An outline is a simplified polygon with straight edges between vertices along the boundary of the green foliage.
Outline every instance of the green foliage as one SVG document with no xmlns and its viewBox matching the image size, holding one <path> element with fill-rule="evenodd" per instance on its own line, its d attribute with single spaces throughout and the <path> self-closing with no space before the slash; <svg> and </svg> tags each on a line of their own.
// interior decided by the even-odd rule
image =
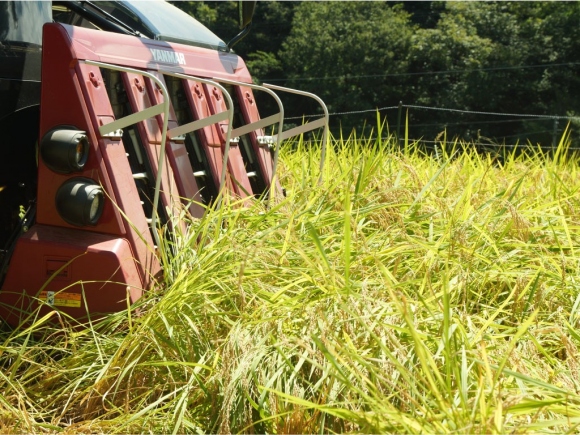
<svg viewBox="0 0 580 435">
<path fill-rule="evenodd" d="M 577 54 L 580 50 L 580 4 L 576 2 L 259 2 L 252 32 L 235 50 L 247 60 L 257 82 L 275 81 L 279 84 L 297 87 L 321 95 L 332 112 L 367 111 L 378 107 L 395 106 L 399 103 L 488 112 L 577 116 L 580 112 L 580 75 Z M 472 141 L 485 137 L 498 142 L 552 145 L 554 130 L 553 119 L 520 119 L 414 110 L 410 114 L 411 137 L 424 137 L 431 140 L 445 130 L 448 137 L 458 136 Z M 198 9 L 200 17 L 207 14 L 206 25 L 227 40 L 235 35 L 237 15 L 234 2 L 177 2 L 187 9 Z M 372 123 L 374 115 L 370 112 L 362 115 L 332 116 L 331 124 L 337 136 L 341 126 L 347 133 L 355 126 L 361 130 L 366 123 Z M 314 113 L 315 108 L 297 99 L 291 99 L 284 103 L 290 117 Z M 578 145 L 577 120 L 572 123 L 572 140 Z M 562 120 L 557 127 L 558 135 L 564 130 L 566 122 Z M 269 101 L 260 101 L 260 106 L 268 108 Z M 397 114 L 388 112 L 392 122 Z M 208 14 L 211 7 L 216 13 Z"/>
<path fill-rule="evenodd" d="M 173 1 L 172 4 L 195 18 L 209 28 L 215 28 L 216 24 L 218 21 L 219 11 L 216 9 L 209 6 L 207 2 L 197 1 Z M 221 17 L 220 15 L 219 20 L 222 21 L 226 18 L 230 23 L 233 18 L 231 17 Z"/>
<path fill-rule="evenodd" d="M 556 114 L 565 115 L 576 103 L 553 94 L 559 89 L 566 88 L 571 95 L 576 95 L 575 77 L 564 78 L 561 74 L 567 70 L 576 70 L 574 56 L 563 55 L 568 49 L 568 39 L 552 37 L 556 28 L 549 22 L 570 14 L 579 17 L 577 5 L 557 3 L 503 2 L 452 2 L 446 4 L 435 27 L 431 29 L 421 29 L 414 38 L 412 71 L 448 71 L 419 78 L 415 97 L 421 104 L 442 107 L 459 107 L 468 110 L 507 113 Z M 552 125 L 551 121 L 533 122 L 522 120 L 484 125 L 479 118 L 465 115 L 460 125 L 448 127 L 448 134 L 477 139 L 479 130 L 487 137 L 510 137 L 509 142 L 529 140 L 547 145 L 551 144 Z M 442 129 L 449 121 L 448 114 L 435 114 L 431 112 L 413 120 L 417 123 L 425 122 L 428 115 L 430 121 L 439 121 Z M 566 32 L 577 32 L 577 26 L 570 26 Z"/>
<path fill-rule="evenodd" d="M 386 74 L 396 74 L 406 71 L 407 65 L 406 57 L 413 29 L 407 25 L 408 15 L 399 8 L 393 8 L 384 2 L 303 2 L 296 8 L 292 30 L 283 45 L 280 54 L 288 79 L 288 85 L 315 92 L 325 100 L 331 112 L 340 112 L 377 107 L 402 98 L 405 92 L 398 79 L 385 79 Z M 336 122 L 341 122 L 347 132 L 359 121 L 352 118 L 339 118 Z M 302 80 L 305 76 L 312 80 Z"/>
<path fill-rule="evenodd" d="M 570 142 L 563 136 L 558 152 L 550 159 L 536 153 L 497 157 L 473 153 L 470 143 L 441 143 L 436 154 L 425 156 L 413 142 L 402 152 L 394 141 L 371 137 L 357 140 L 354 136 L 333 142 L 327 154 L 322 186 L 318 184 L 320 148 L 301 142 L 285 146 L 281 151 L 280 180 L 288 194 L 267 204 L 240 202 L 225 196 L 221 209 L 209 211 L 201 220 L 188 221 L 189 232 L 159 248 L 177 253 L 165 263 L 166 287 L 153 290 L 138 306 L 81 328 L 57 312 L 25 328 L 0 335 L 0 427 L 3 432 L 211 433 L 552 433 L 575 432 L 580 421 L 578 368 L 580 305 L 578 212 L 580 186 L 578 160 L 565 151 Z"/>
<path fill-rule="evenodd" d="M 249 54 L 246 64 L 250 71 L 257 77 L 266 77 L 269 75 L 281 72 L 282 71 L 282 67 L 280 62 L 274 54 L 258 50 L 258 51 Z"/>
<path fill-rule="evenodd" d="M 494 47 L 491 40 L 479 36 L 473 22 L 469 21 L 460 13 L 453 13 L 449 11 L 463 11 L 468 3 L 454 3 L 446 8 L 435 28 L 418 29 L 411 39 L 412 43 L 409 51 L 410 67 L 411 72 L 439 71 L 441 74 L 419 75 L 416 79 L 418 93 L 414 96 L 417 104 L 430 105 L 441 107 L 446 104 L 450 107 L 459 107 L 461 103 L 465 104 L 464 99 L 471 84 L 481 80 L 481 73 L 476 71 L 467 75 L 450 74 L 449 71 L 477 70 L 488 64 L 487 60 L 494 51 Z"/>
</svg>

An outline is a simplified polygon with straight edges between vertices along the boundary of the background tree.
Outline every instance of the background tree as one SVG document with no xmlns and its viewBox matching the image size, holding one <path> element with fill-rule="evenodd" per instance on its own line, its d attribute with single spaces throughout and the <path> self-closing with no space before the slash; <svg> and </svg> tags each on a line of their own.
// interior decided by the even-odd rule
<svg viewBox="0 0 580 435">
<path fill-rule="evenodd" d="M 580 20 L 578 4 L 551 2 L 446 2 L 433 29 L 420 29 L 415 35 L 411 53 L 411 69 L 419 67 L 430 72 L 448 70 L 448 80 L 443 79 L 436 74 L 423 76 L 418 79 L 414 99 L 427 105 L 485 112 L 557 115 L 570 114 L 578 99 L 578 66 L 572 53 L 579 48 L 577 44 Z M 552 140 L 554 120 L 519 117 L 514 118 L 465 115 L 458 116 L 449 123 L 449 114 L 429 112 L 430 120 L 448 127 L 448 132 L 466 138 L 476 138 L 482 135 L 511 143 L 518 141 L 549 144 Z M 422 119 L 415 119 L 414 125 L 421 124 Z M 416 115 L 425 118 L 426 113 Z"/>
<path fill-rule="evenodd" d="M 397 105 L 400 100 L 408 104 L 471 111 L 544 115 L 546 118 L 490 116 L 410 109 L 411 135 L 431 140 L 445 128 L 449 137 L 457 136 L 467 139 L 491 138 L 498 142 L 513 143 L 517 141 L 550 144 L 554 133 L 553 115 L 576 116 L 580 113 L 580 62 L 576 59 L 580 49 L 580 2 L 281 2 L 259 1 L 251 34 L 234 48 L 244 58 L 256 82 L 270 82 L 315 92 L 325 100 L 331 112 L 372 111 L 366 113 L 330 117 L 335 134 L 340 127 L 346 133 L 376 119 L 373 108 Z M 174 2 L 227 41 L 238 32 L 237 2 Z M 284 101 L 287 114 L 298 117 L 316 112 L 316 106 L 291 98 Z M 396 122 L 397 110 L 383 111 L 392 127 Z M 267 98 L 259 104 L 267 113 L 274 109 Z M 563 121 L 557 126 L 559 135 L 567 122 Z"/>
<path fill-rule="evenodd" d="M 283 42 L 290 32 L 292 24 L 294 8 L 298 2 L 259 1 L 255 11 L 254 24 L 249 34 L 234 47 L 234 51 L 243 58 L 254 77 L 275 77 L 281 73 L 281 64 L 278 58 L 278 52 Z M 238 2 L 232 1 L 225 2 L 221 1 L 174 1 L 173 4 L 193 16 L 226 42 L 226 43 L 239 33 L 238 12 Z"/>
<path fill-rule="evenodd" d="M 489 64 L 488 60 L 493 53 L 494 45 L 490 39 L 480 36 L 473 22 L 466 18 L 464 10 L 468 3 L 458 3 L 451 5 L 447 4 L 433 28 L 420 28 L 412 35 L 410 48 L 407 53 L 409 64 L 407 80 L 409 90 L 404 97 L 405 102 L 422 106 L 455 108 L 467 110 L 483 110 L 469 92 L 481 84 L 485 74 L 482 70 Z M 413 110 L 411 114 L 411 125 L 415 126 L 415 134 L 421 136 L 446 129 L 451 137 L 461 131 L 465 136 L 470 134 L 461 116 L 447 112 L 429 112 Z"/>
<path fill-rule="evenodd" d="M 412 31 L 407 14 L 400 5 L 392 7 L 384 2 L 303 2 L 296 7 L 293 26 L 280 51 L 280 58 L 288 80 L 285 84 L 316 93 L 324 99 L 330 112 L 349 112 L 397 104 L 406 91 L 403 80 L 397 75 L 407 70 L 406 54 L 409 48 Z M 346 132 L 355 127 L 360 127 L 366 119 L 375 120 L 377 115 L 370 113 L 363 116 L 337 116 L 332 119 L 334 127 L 341 125 Z M 294 108 L 299 110 L 298 114 L 312 112 L 313 108 L 308 106 Z"/>
</svg>

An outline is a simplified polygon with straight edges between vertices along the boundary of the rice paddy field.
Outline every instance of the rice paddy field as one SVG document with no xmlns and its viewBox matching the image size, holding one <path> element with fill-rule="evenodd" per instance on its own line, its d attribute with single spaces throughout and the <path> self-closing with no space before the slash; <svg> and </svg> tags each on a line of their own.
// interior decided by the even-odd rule
<svg viewBox="0 0 580 435">
<path fill-rule="evenodd" d="M 428 154 L 411 142 L 399 147 L 391 137 L 382 140 L 380 128 L 366 138 L 332 138 L 321 180 L 319 170 L 320 148 L 302 143 L 288 144 L 281 150 L 280 181 L 288 193 L 269 202 L 241 203 L 225 197 L 221 207 L 190 223 L 189 231 L 164 245 L 165 279 L 132 309 L 80 327 L 62 316 L 39 318 L 29 328 L 2 332 L 0 342 L 0 433 L 399 433 L 577 433 L 580 422 L 580 169 L 578 157 L 569 151 L 565 134 L 556 153 L 546 155 L 530 146 L 526 153 L 476 153 L 469 144 L 445 142 Z"/>
</svg>

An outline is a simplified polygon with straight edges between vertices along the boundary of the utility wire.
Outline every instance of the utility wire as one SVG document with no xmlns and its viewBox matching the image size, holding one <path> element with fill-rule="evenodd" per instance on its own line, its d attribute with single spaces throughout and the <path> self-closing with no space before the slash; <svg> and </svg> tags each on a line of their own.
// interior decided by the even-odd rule
<svg viewBox="0 0 580 435">
<path fill-rule="evenodd" d="M 525 121 L 530 118 L 514 118 L 516 119 L 502 120 L 473 121 L 449 122 L 445 122 L 443 121 L 435 123 L 413 123 L 413 127 L 439 126 L 443 126 L 448 127 L 452 126 L 469 125 L 475 125 L 482 124 L 480 125 L 493 124 L 501 124 L 517 122 Z M 552 121 L 555 119 L 552 117 L 546 117 L 544 118 L 534 118 L 535 120 L 542 121 Z"/>
<path fill-rule="evenodd" d="M 393 73 L 366 75 L 345 75 L 337 76 L 315 77 L 280 78 L 272 78 L 258 79 L 262 82 L 269 82 L 298 81 L 318 81 L 344 79 L 373 78 L 388 77 L 419 76 L 423 75 L 454 74 L 469 73 L 473 72 L 514 70 L 540 68 L 571 66 L 576 66 L 580 65 L 580 62 L 569 62 L 565 63 L 542 64 L 532 65 L 508 66 L 482 68 L 455 70 L 426 71 L 420 72 Z"/>
<path fill-rule="evenodd" d="M 466 142 L 466 145 L 471 145 L 478 146 L 486 148 L 529 148 L 529 145 L 525 144 L 515 143 L 517 144 L 501 144 L 490 142 L 483 143 L 481 142 Z M 442 144 L 442 141 L 429 140 L 421 139 L 413 139 L 409 138 L 407 142 L 412 143 L 438 144 Z M 308 140 L 301 142 L 307 145 L 320 143 L 319 142 Z M 571 146 L 566 148 L 567 150 L 572 151 L 580 151 L 580 147 L 573 147 Z M 381 142 L 394 139 L 391 135 L 390 137 L 381 137 L 380 140 Z M 366 139 L 365 142 L 370 144 L 375 143 L 377 139 L 370 138 L 372 139 Z M 293 142 L 290 139 L 289 142 Z M 296 139 L 294 142 L 298 141 Z"/>
<path fill-rule="evenodd" d="M 494 112 L 476 111 L 472 111 L 457 109 L 453 109 L 433 107 L 426 106 L 412 105 L 404 105 L 401 107 L 415 108 L 419 109 L 443 111 L 459 113 L 466 113 L 482 115 L 505 116 L 512 116 L 532 118 L 557 119 L 580 120 L 580 117 L 575 117 L 552 115 L 547 115 L 525 114 L 506 113 Z"/>
<path fill-rule="evenodd" d="M 330 113 L 329 116 L 333 116 L 346 115 L 356 114 L 381 111 L 393 109 L 397 109 L 399 106 L 390 106 L 386 107 L 356 111 L 340 112 Z M 285 118 L 285 120 L 301 119 L 315 117 L 319 117 L 323 114 L 315 114 L 313 115 L 308 115 L 289 117 Z"/>
<path fill-rule="evenodd" d="M 329 116 L 347 115 L 374 112 L 379 112 L 385 110 L 408 108 L 439 111 L 455 113 L 500 116 L 519 117 L 523 119 L 476 121 L 471 121 L 448 123 L 444 122 L 425 124 L 413 124 L 413 127 L 438 126 L 444 125 L 445 127 L 455 125 L 470 124 L 490 124 L 523 121 L 527 119 L 533 119 L 539 121 L 554 121 L 554 129 L 522 133 L 516 135 L 502 136 L 503 138 L 518 137 L 524 136 L 528 134 L 549 133 L 551 131 L 555 137 L 557 129 L 557 124 L 559 120 L 580 120 L 580 117 L 576 116 L 543 115 L 531 114 L 504 113 L 498 112 L 474 111 L 415 105 L 406 105 L 400 104 L 397 106 L 387 106 L 379 108 L 355 111 L 329 113 Z M 473 143 L 473 145 L 478 145 L 488 147 L 496 147 L 513 148 L 523 145 L 517 144 L 498 144 L 490 142 L 488 143 Z M 289 120 L 301 119 L 304 120 L 311 117 L 320 117 L 321 113 L 320 114 L 306 115 L 285 118 Z M 413 139 L 413 141 L 420 141 L 424 143 L 438 143 L 435 141 L 430 141 L 422 139 Z M 570 147 L 569 150 L 580 150 L 580 148 L 576 148 Z"/>
<path fill-rule="evenodd" d="M 579 121 L 580 117 L 576 116 L 547 115 L 529 114 L 505 113 L 498 112 L 476 111 L 465 110 L 416 105 L 410 105 L 404 104 L 399 106 L 389 106 L 378 108 L 354 111 L 329 113 L 329 116 L 335 116 L 365 113 L 396 109 L 400 108 L 412 108 L 426 110 L 444 111 L 449 112 L 467 114 L 487 115 L 496 116 L 504 116 L 528 118 L 535 118 L 539 120 L 574 120 Z M 310 118 L 313 117 L 320 117 L 322 114 L 312 114 L 308 115 L 304 115 L 284 118 L 288 120 Z M 496 122 L 513 122 L 518 121 L 516 118 L 515 120 L 497 121 Z M 495 121 L 489 121 L 480 123 L 487 123 Z"/>
</svg>

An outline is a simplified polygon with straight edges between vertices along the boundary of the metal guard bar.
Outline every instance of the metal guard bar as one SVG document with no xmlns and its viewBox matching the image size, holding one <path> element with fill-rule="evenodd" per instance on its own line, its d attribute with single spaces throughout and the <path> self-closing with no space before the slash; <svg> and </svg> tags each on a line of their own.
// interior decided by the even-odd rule
<svg viewBox="0 0 580 435">
<path fill-rule="evenodd" d="M 233 115 L 233 102 L 230 95 L 224 87 L 212 80 L 200 78 L 195 76 L 159 70 L 160 73 L 166 75 L 216 86 L 222 93 L 227 101 L 228 111 L 212 115 L 206 118 L 189 123 L 175 128 L 167 132 L 170 138 L 174 138 L 197 130 L 216 123 L 223 120 L 228 120 L 228 129 L 226 135 L 225 142 L 224 155 L 219 189 L 220 193 L 225 183 L 225 175 L 227 171 L 228 157 L 229 155 L 230 141 L 232 137 Z"/>
<path fill-rule="evenodd" d="M 158 85 L 164 97 L 164 102 L 157 105 L 119 119 L 105 125 L 99 127 L 99 131 L 102 137 L 117 130 L 137 123 L 144 120 L 163 113 L 163 120 L 162 135 L 158 165 L 158 171 L 155 183 L 154 197 L 153 202 L 153 212 L 150 224 L 156 245 L 160 247 L 160 241 L 159 236 L 156 230 L 157 216 L 161 178 L 163 171 L 163 165 L 165 158 L 165 152 L 169 113 L 169 95 L 164 83 L 152 74 L 145 71 L 131 68 L 123 67 L 117 65 L 88 60 L 80 61 L 85 64 L 107 69 L 138 74 L 147 77 Z"/>
<path fill-rule="evenodd" d="M 319 183 L 322 181 L 324 164 L 326 156 L 326 149 L 328 137 L 328 129 L 329 131 L 328 123 L 329 117 L 328 110 L 324 102 L 321 98 L 314 94 L 289 88 L 263 83 L 264 87 L 284 92 L 292 93 L 303 96 L 309 97 L 314 99 L 319 103 L 322 108 L 324 113 L 324 117 L 312 122 L 292 129 L 285 132 L 281 132 L 277 135 L 275 137 L 278 143 L 285 139 L 320 127 L 324 127 L 321 153 L 320 174 Z"/>
<path fill-rule="evenodd" d="M 235 129 L 232 133 L 234 137 L 243 135 L 248 133 L 273 124 L 277 121 L 278 123 L 278 133 L 282 132 L 284 119 L 284 107 L 278 95 L 272 91 L 264 87 L 250 83 L 235 81 L 227 79 L 213 78 L 213 80 L 228 84 L 246 87 L 265 92 L 272 96 L 275 100 L 279 108 L 279 112 L 266 118 L 262 119 Z M 279 144 L 277 144 L 274 153 L 271 185 L 275 182 L 279 151 Z M 271 193 L 275 191 L 275 189 L 270 189 Z"/>
</svg>

